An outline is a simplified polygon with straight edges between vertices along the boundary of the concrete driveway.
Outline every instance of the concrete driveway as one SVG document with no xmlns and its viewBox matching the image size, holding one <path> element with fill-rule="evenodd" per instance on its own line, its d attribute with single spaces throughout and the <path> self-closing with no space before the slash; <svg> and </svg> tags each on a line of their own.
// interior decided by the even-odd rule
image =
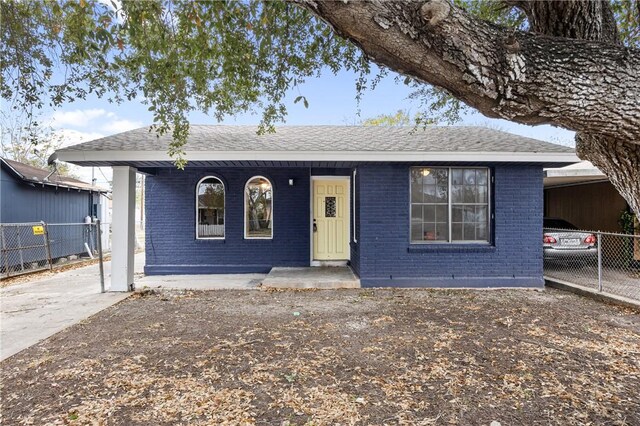
<svg viewBox="0 0 640 426">
<path fill-rule="evenodd" d="M 57 273 L 52 276 L 37 278 L 30 282 L 14 285 L 0 289 L 0 360 L 4 360 L 14 354 L 37 343 L 66 328 L 128 297 L 131 293 L 100 293 L 99 269 L 98 264 Z M 135 271 L 140 274 L 144 265 L 144 253 L 135 256 Z M 105 282 L 108 287 L 110 280 L 111 262 L 105 262 Z"/>
</svg>

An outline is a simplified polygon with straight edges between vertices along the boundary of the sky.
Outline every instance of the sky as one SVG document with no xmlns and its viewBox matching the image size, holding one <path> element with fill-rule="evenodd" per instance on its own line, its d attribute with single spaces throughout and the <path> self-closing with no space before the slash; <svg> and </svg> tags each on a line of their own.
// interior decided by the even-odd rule
<svg viewBox="0 0 640 426">
<path fill-rule="evenodd" d="M 365 93 L 359 105 L 356 100 L 356 75 L 347 71 L 334 75 L 330 72 L 324 73 L 321 77 L 309 80 L 303 85 L 290 92 L 287 101 L 288 115 L 285 123 L 278 125 L 353 125 L 364 119 L 383 114 L 392 114 L 402 109 L 410 113 L 418 111 L 418 103 L 407 98 L 411 90 L 401 82 L 396 82 L 393 75 L 384 78 L 376 88 Z M 152 124 L 152 114 L 147 111 L 147 107 L 137 100 L 117 105 L 110 103 L 105 99 L 91 98 L 86 100 L 65 105 L 47 115 L 53 128 L 64 136 L 64 146 L 70 145 L 114 134 Z M 573 146 L 574 132 L 550 126 L 531 126 L 521 125 L 503 120 L 489 119 L 478 113 L 469 113 L 456 125 L 485 125 L 505 131 L 546 141 Z M 98 185 L 108 188 L 111 177 L 110 168 L 84 168 L 76 167 L 73 172 L 88 183 L 93 175 Z M 220 124 L 259 125 L 260 112 L 225 118 Z M 192 124 L 219 124 L 214 117 L 198 112 L 190 114 L 189 119 Z M 294 99 L 299 95 L 304 95 L 309 103 L 308 109 L 304 107 L 302 101 L 294 105 Z"/>
</svg>

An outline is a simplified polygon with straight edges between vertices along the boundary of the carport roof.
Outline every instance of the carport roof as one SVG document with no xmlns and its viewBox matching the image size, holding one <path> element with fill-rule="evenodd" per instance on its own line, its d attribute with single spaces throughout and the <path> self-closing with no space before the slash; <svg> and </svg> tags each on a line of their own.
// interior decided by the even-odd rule
<svg viewBox="0 0 640 426">
<path fill-rule="evenodd" d="M 544 172 L 544 187 L 549 188 L 559 186 L 565 186 L 590 183 L 607 182 L 608 180 L 607 176 L 601 171 L 588 161 L 583 161 L 563 168 L 547 169 Z"/>
<path fill-rule="evenodd" d="M 486 161 L 567 164 L 579 161 L 572 148 L 567 147 L 484 127 L 449 126 L 420 128 L 408 127 L 346 126 L 279 126 L 274 133 L 258 135 L 256 126 L 192 125 L 187 142 L 184 148 L 187 160 L 196 162 L 269 161 L 307 162 L 311 161 L 344 162 L 414 162 L 418 161 L 479 162 Z M 133 165 L 160 166 L 173 160 L 167 153 L 171 138 L 171 133 L 159 135 L 149 127 L 144 127 L 61 149 L 54 154 L 58 159 L 81 165 Z"/>
</svg>

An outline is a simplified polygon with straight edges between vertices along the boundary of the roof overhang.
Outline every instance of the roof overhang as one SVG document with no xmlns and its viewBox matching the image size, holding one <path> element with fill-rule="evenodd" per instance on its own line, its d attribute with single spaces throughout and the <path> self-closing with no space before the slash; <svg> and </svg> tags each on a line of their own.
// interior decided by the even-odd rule
<svg viewBox="0 0 640 426">
<path fill-rule="evenodd" d="M 186 151 L 185 158 L 189 161 L 199 162 L 204 161 L 279 161 L 306 162 L 310 161 L 325 162 L 468 162 L 537 163 L 553 165 L 565 165 L 580 162 L 575 153 L 567 152 L 421 152 L 404 151 L 271 151 Z M 60 150 L 55 153 L 49 161 L 56 159 L 79 165 L 120 165 L 128 163 L 149 162 L 173 162 L 173 158 L 164 151 L 114 151 Z"/>
<path fill-rule="evenodd" d="M 544 171 L 544 186 L 548 188 L 554 187 L 565 186 L 579 185 L 592 183 L 607 182 L 608 180 L 607 176 L 598 169 L 594 167 L 595 168 L 579 169 L 564 168 L 554 169 L 548 169 Z"/>
</svg>

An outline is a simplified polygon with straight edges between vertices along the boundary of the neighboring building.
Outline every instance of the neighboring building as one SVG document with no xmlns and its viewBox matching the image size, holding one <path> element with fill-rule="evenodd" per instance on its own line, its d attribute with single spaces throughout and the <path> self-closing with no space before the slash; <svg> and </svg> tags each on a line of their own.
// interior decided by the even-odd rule
<svg viewBox="0 0 640 426">
<path fill-rule="evenodd" d="M 545 217 L 561 218 L 582 229 L 595 231 L 622 232 L 620 221 L 622 211 L 630 209 L 628 204 L 603 173 L 589 162 L 583 161 L 579 163 L 561 168 L 545 170 L 544 185 L 544 213 Z"/>
<path fill-rule="evenodd" d="M 31 269 L 31 265 L 46 262 L 48 257 L 54 260 L 74 255 L 84 255 L 87 250 L 97 250 L 96 229 L 83 225 L 88 216 L 94 219 L 103 219 L 106 215 L 106 190 L 73 178 L 61 176 L 48 170 L 42 169 L 8 159 L 1 158 L 0 183 L 0 236 L 1 243 L 0 258 L 0 273 L 16 270 L 22 272 Z M 101 229 L 102 233 L 101 240 L 103 249 L 109 248 L 109 226 L 105 223 Z M 36 234 L 32 227 L 34 222 L 46 222 L 46 234 Z"/>
<path fill-rule="evenodd" d="M 543 167 L 561 167 L 578 161 L 573 149 L 482 127 L 435 127 L 414 131 L 410 128 L 339 126 L 282 126 L 273 134 L 257 136 L 255 126 L 193 126 L 184 149 L 189 162 L 184 170 L 176 169 L 167 153 L 171 135 L 158 136 L 145 127 L 58 150 L 55 155 L 58 159 L 85 166 L 114 166 L 113 251 L 112 290 L 127 291 L 133 282 L 133 241 L 135 172 L 146 173 L 146 274 L 193 274 L 265 272 L 276 266 L 308 266 L 346 262 L 359 277 L 362 286 L 386 286 L 493 287 L 508 286 L 539 287 L 543 285 L 542 257 Z"/>
<path fill-rule="evenodd" d="M 34 222 L 61 223 L 83 223 L 87 216 L 102 219 L 105 214 L 106 200 L 104 196 L 106 190 L 73 178 L 61 176 L 55 173 L 12 160 L 1 158 L 0 191 L 0 223 L 23 223 Z"/>
</svg>

